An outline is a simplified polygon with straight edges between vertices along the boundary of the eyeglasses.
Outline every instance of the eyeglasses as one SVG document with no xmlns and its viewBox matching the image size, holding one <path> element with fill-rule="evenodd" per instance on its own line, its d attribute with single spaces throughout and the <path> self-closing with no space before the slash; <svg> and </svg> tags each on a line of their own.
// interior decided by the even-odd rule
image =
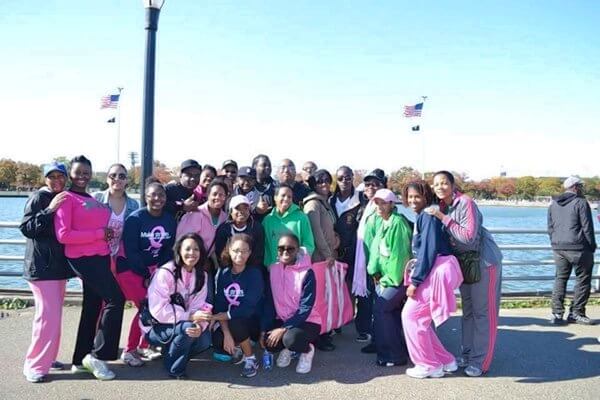
<svg viewBox="0 0 600 400">
<path fill-rule="evenodd" d="M 296 247 L 281 246 L 279 246 L 277 247 L 278 253 L 282 253 L 286 252 L 288 253 L 292 253 L 298 250 L 297 249 Z"/>
<path fill-rule="evenodd" d="M 353 177 L 349 175 L 345 175 L 347 176 L 339 176 L 337 177 L 337 181 L 344 181 L 349 182 L 347 181 L 352 181 Z"/>
<path fill-rule="evenodd" d="M 375 182 L 371 181 L 373 182 L 365 182 L 364 185 L 366 187 L 374 187 L 376 188 L 382 186 L 379 182 Z"/>
<path fill-rule="evenodd" d="M 123 173 L 118 173 L 120 174 L 112 173 L 114 174 L 109 174 L 108 177 L 112 180 L 117 180 L 115 179 L 123 180 L 127 179 L 127 175 Z"/>
<path fill-rule="evenodd" d="M 318 184 L 325 184 L 330 185 L 331 183 L 332 182 L 326 179 L 320 179 L 315 182 Z"/>
<path fill-rule="evenodd" d="M 251 251 L 250 250 L 242 249 L 230 249 L 231 252 L 236 255 L 247 254 Z"/>
</svg>

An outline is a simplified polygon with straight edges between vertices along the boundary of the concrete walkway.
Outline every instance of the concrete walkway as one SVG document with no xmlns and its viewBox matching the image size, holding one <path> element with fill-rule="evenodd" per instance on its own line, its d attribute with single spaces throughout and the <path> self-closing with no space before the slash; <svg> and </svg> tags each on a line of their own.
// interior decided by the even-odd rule
<svg viewBox="0 0 600 400">
<path fill-rule="evenodd" d="M 317 399 L 525 399 L 600 399 L 600 325 L 590 327 L 575 325 L 560 327 L 550 326 L 547 322 L 548 309 L 501 310 L 501 314 L 496 356 L 490 373 L 480 378 L 466 378 L 459 372 L 440 379 L 415 380 L 404 375 L 405 367 L 383 368 L 375 366 L 373 356 L 359 353 L 360 345 L 354 341 L 355 333 L 352 326 L 345 327 L 342 335 L 333 338 L 339 349 L 330 353 L 317 352 L 311 373 L 307 375 L 296 374 L 293 367 L 265 372 L 261 370 L 255 378 L 245 379 L 239 376 L 239 367 L 212 361 L 209 351 L 201 359 L 192 361 L 188 369 L 189 381 L 177 381 L 167 378 L 159 361 L 150 362 L 144 367 L 135 369 L 125 366 L 119 361 L 110 363 L 118 378 L 110 382 L 101 382 L 86 374 L 74 375 L 67 371 L 52 373 L 47 383 L 33 384 L 26 382 L 22 374 L 23 358 L 29 343 L 33 309 L 18 312 L 9 311 L 9 317 L 0 318 L 0 361 L 2 368 L 0 379 L 0 399 L 260 399 L 312 400 Z M 79 307 L 65 307 L 63 342 L 59 359 L 65 362 L 70 362 L 79 315 Z M 459 317 L 454 317 L 439 330 L 442 340 L 450 350 L 456 352 L 459 346 Z M 588 315 L 600 321 L 600 307 L 589 307 Z M 124 326 L 128 327 L 133 310 L 126 310 Z M 122 344 L 127 333 L 125 328 L 123 332 Z"/>
</svg>

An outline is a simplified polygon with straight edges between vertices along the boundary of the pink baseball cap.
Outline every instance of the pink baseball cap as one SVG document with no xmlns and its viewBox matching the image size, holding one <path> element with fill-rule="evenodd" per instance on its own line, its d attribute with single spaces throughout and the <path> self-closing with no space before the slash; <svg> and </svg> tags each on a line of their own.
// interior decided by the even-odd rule
<svg viewBox="0 0 600 400">
<path fill-rule="evenodd" d="M 395 203 L 399 200 L 398 199 L 397 197 L 391 190 L 383 188 L 379 190 L 378 189 L 373 198 L 378 198 L 386 202 L 390 202 Z"/>
<path fill-rule="evenodd" d="M 247 197 L 243 195 L 238 195 L 234 196 L 230 199 L 229 208 L 231 210 L 235 209 L 238 206 L 242 204 L 246 204 L 246 205 L 250 206 L 251 204 Z"/>
</svg>

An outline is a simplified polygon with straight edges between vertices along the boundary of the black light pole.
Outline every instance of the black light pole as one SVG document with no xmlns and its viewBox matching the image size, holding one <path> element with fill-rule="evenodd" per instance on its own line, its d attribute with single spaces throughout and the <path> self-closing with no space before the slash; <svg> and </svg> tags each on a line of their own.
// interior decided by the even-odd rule
<svg viewBox="0 0 600 400">
<path fill-rule="evenodd" d="M 143 127 L 140 187 L 140 198 L 142 205 L 145 205 L 145 181 L 153 172 L 153 153 L 154 131 L 154 114 L 155 82 L 156 40 L 156 35 L 160 10 L 164 3 L 164 0 L 143 0 L 145 11 L 145 30 L 147 31 L 146 42 L 146 52 L 144 77 L 143 112 Z"/>
</svg>

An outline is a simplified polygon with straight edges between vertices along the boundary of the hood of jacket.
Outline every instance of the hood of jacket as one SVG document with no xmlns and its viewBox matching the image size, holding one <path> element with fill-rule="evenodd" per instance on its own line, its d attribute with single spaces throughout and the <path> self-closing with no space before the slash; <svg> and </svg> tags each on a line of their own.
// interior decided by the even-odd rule
<svg viewBox="0 0 600 400">
<path fill-rule="evenodd" d="M 295 214 L 299 213 L 303 213 L 302 212 L 299 206 L 293 203 L 292 203 L 290 207 L 282 214 L 278 212 L 276 207 L 275 206 L 271 212 L 274 216 L 282 220 L 287 219 Z"/>
<path fill-rule="evenodd" d="M 556 202 L 559 206 L 563 207 L 567 205 L 577 198 L 580 197 L 577 193 L 571 192 L 565 192 L 554 198 Z"/>
</svg>

